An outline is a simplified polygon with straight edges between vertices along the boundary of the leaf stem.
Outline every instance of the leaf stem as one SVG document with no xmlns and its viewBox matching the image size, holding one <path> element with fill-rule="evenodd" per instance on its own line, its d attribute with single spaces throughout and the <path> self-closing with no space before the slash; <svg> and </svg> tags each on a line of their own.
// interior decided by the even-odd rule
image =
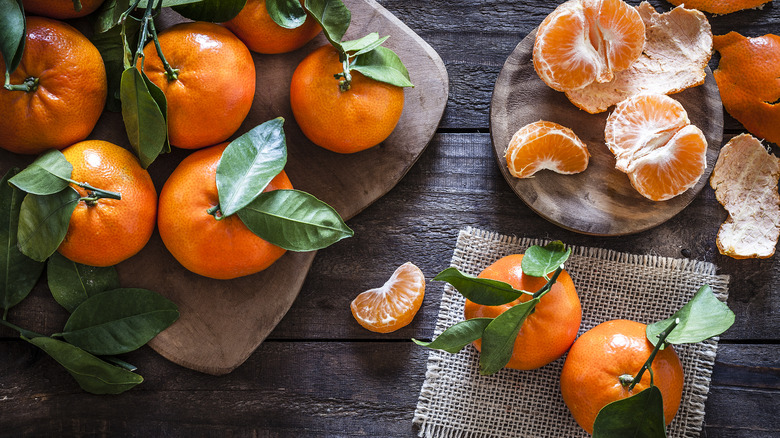
<svg viewBox="0 0 780 438">
<path fill-rule="evenodd" d="M 143 51 L 145 43 L 149 36 L 150 22 L 153 27 L 153 2 L 148 0 L 141 23 L 141 30 L 139 34 L 138 44 L 132 62 L 132 66 L 136 66 L 139 59 L 144 57 Z M 143 70 L 143 59 L 141 69 Z"/>
<path fill-rule="evenodd" d="M 533 294 L 533 298 L 540 298 L 550 291 L 555 283 L 560 274 L 563 270 L 563 265 L 560 265 L 554 272 L 551 278 L 547 282 L 540 290 Z"/>
<path fill-rule="evenodd" d="M 93 203 L 102 198 L 121 200 L 121 193 L 97 188 L 92 186 L 86 182 L 78 182 L 68 178 L 67 181 L 84 189 L 90 192 L 90 196 L 81 198 L 80 201 L 85 201 L 89 203 Z"/>
<path fill-rule="evenodd" d="M 77 12 L 81 11 L 82 7 L 81 1 L 79 0 L 72 0 L 74 7 L 75 11 Z"/>
<path fill-rule="evenodd" d="M 206 213 L 213 216 L 215 220 L 221 220 L 225 217 L 224 216 L 220 210 L 220 205 L 218 204 L 214 206 L 213 206 L 206 211 Z"/>
<path fill-rule="evenodd" d="M 150 26 L 152 38 L 154 42 L 157 53 L 165 69 L 168 81 L 174 81 L 178 79 L 179 70 L 172 68 L 167 60 L 164 55 L 162 49 L 160 45 L 158 36 L 155 25 L 153 20 L 150 21 Z"/>
<path fill-rule="evenodd" d="M 0 320 L 0 324 L 10 328 L 20 333 L 20 335 L 27 338 L 44 337 L 44 335 L 25 329 L 9 322 L 4 319 Z"/>
<path fill-rule="evenodd" d="M 652 385 L 652 371 L 650 368 L 656 355 L 665 344 L 665 340 L 672 330 L 680 323 L 680 319 L 676 318 L 665 330 L 658 335 L 659 339 L 649 357 L 638 373 L 637 376 L 632 379 L 630 384 L 627 389 L 630 391 L 640 382 L 645 371 L 649 371 L 651 374 L 651 387 Z M 623 383 L 624 387 L 627 384 Z"/>
<path fill-rule="evenodd" d="M 32 92 L 37 90 L 39 82 L 39 78 L 35 77 L 29 77 L 24 80 L 22 84 L 10 84 L 10 78 L 7 74 L 7 79 L 4 88 L 10 91 L 17 91 Z"/>
</svg>

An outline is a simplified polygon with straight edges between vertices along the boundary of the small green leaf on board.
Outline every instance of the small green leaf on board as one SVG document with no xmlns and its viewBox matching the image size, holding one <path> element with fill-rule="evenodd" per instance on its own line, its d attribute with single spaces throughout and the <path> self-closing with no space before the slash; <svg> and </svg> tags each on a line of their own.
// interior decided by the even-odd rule
<svg viewBox="0 0 780 438">
<path fill-rule="evenodd" d="M 430 342 L 426 342 L 412 339 L 417 345 L 433 349 L 442 350 L 454 354 L 458 353 L 465 346 L 481 338 L 485 329 L 494 318 L 474 318 L 464 321 L 462 321 L 451 326 Z"/>
<path fill-rule="evenodd" d="M 516 290 L 509 284 L 501 281 L 491 279 L 475 277 L 467 274 L 461 273 L 457 268 L 449 267 L 444 270 L 433 279 L 436 281 L 444 281 L 450 284 L 462 295 L 468 299 L 478 304 L 492 306 L 506 304 L 518 299 L 524 293 Z"/>
<path fill-rule="evenodd" d="M 377 81 L 386 83 L 400 87 L 413 87 L 408 71 L 396 53 L 385 47 L 379 46 L 370 51 L 357 56 L 351 66 L 351 69 L 359 72 L 368 77 Z"/>
<path fill-rule="evenodd" d="M 682 344 L 699 342 L 721 334 L 731 327 L 735 320 L 735 316 L 726 303 L 720 301 L 714 294 L 710 285 L 703 285 L 689 302 L 668 319 L 648 325 L 646 331 L 647 337 L 654 346 L 658 342 L 658 336 L 678 318 L 680 322 L 667 337 L 665 342 L 669 344 Z"/>
<path fill-rule="evenodd" d="M 380 38 L 378 33 L 374 32 L 359 39 L 342 42 L 342 48 L 347 52 L 355 52 L 350 54 L 350 56 L 356 56 L 370 51 L 384 43 L 390 36 L 387 36 Z"/>
<path fill-rule="evenodd" d="M 322 249 L 354 234 L 335 210 L 312 195 L 298 190 L 273 190 L 262 194 L 246 207 L 238 211 L 239 218 L 252 232 L 267 241 L 288 250 L 295 251 L 309 251 Z"/>
<path fill-rule="evenodd" d="M 494 374 L 503 368 L 511 359 L 516 338 L 522 325 L 534 309 L 540 298 L 534 298 L 530 300 L 513 306 L 498 316 L 485 328 L 482 339 L 482 349 L 480 357 L 480 373 L 484 375 Z"/>
<path fill-rule="evenodd" d="M 666 434 L 662 395 L 658 387 L 652 386 L 630 397 L 615 401 L 603 407 L 599 412 L 594 423 L 592 438 L 622 438 L 626 437 L 641 438 L 666 438 Z"/>
<path fill-rule="evenodd" d="M 71 187 L 67 187 L 58 193 L 47 195 L 39 195 L 27 194 L 22 202 L 19 218 L 18 235 L 18 245 L 23 254 L 41 263 L 54 253 L 64 238 L 67 232 L 71 216 L 80 198 L 78 192 Z"/>
<path fill-rule="evenodd" d="M 64 327 L 62 335 L 68 342 L 96 355 L 113 355 L 126 353 L 141 347 L 178 319 L 179 313 L 175 304 L 161 295 L 149 290 L 134 288 L 121 288 L 100 293 L 89 297 L 74 310 Z"/>
<path fill-rule="evenodd" d="M 105 267 L 93 267 L 74 262 L 55 252 L 49 259 L 47 263 L 47 277 L 48 285 L 54 299 L 69 312 L 73 312 L 83 301 L 92 296 L 105 291 L 119 288 L 120 284 L 117 271 L 113 266 Z"/>
<path fill-rule="evenodd" d="M 299 0 L 265 0 L 265 6 L 269 15 L 274 22 L 280 26 L 287 29 L 293 29 L 301 26 L 305 22 L 307 15 Z"/>
<path fill-rule="evenodd" d="M 147 168 L 163 150 L 167 141 L 167 126 L 165 116 L 161 108 L 147 86 L 148 78 L 134 67 L 129 67 L 122 73 L 120 90 L 122 115 L 129 141 L 143 168 Z"/>
<path fill-rule="evenodd" d="M 342 40 L 351 22 L 351 13 L 341 0 L 306 0 L 304 7 L 319 24 L 323 29 L 323 33 L 332 45 L 339 47 Z"/>
<path fill-rule="evenodd" d="M 37 282 L 43 270 L 43 263 L 35 261 L 21 253 L 17 244 L 17 236 L 20 211 L 24 193 L 7 183 L 17 170 L 13 169 L 6 173 L 0 182 L 0 308 L 4 310 L 3 318 L 6 311 L 25 299 Z"/>
<path fill-rule="evenodd" d="M 143 382 L 143 378 L 139 375 L 117 366 L 112 365 L 79 348 L 68 343 L 47 337 L 23 338 L 43 350 L 63 366 L 75 379 L 82 389 L 93 394 L 120 394 Z"/>
<path fill-rule="evenodd" d="M 37 195 L 50 195 L 61 191 L 68 187 L 73 168 L 62 153 L 58 150 L 51 149 L 45 152 L 41 155 L 27 167 L 9 180 L 9 183 L 15 186 L 25 192 Z"/>
</svg>

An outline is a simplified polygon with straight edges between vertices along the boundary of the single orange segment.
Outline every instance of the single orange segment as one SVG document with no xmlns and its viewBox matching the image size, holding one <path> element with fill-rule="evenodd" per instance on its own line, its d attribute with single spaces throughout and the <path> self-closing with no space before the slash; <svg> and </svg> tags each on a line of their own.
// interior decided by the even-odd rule
<svg viewBox="0 0 780 438">
<path fill-rule="evenodd" d="M 368 290 L 359 294 L 351 303 L 351 312 L 359 324 L 368 330 L 381 333 L 388 333 L 399 329 L 409 324 L 420 308 L 424 297 L 425 287 L 425 278 L 421 270 L 411 262 L 407 262 L 396 269 L 388 281 L 381 287 Z"/>
<path fill-rule="evenodd" d="M 544 121 L 537 121 L 524 126 L 517 131 L 511 139 L 505 155 L 510 173 L 517 178 L 527 178 L 533 176 L 536 172 L 546 169 L 563 174 L 572 174 L 584 171 L 587 167 L 590 155 L 586 145 L 576 135 L 572 130 L 554 122 Z"/>
</svg>

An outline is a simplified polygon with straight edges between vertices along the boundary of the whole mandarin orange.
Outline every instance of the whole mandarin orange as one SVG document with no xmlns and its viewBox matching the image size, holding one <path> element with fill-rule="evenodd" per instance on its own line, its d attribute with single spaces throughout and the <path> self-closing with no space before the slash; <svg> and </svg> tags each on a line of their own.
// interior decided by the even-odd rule
<svg viewBox="0 0 780 438">
<path fill-rule="evenodd" d="M 527 370 L 541 367 L 561 357 L 569 348 L 576 337 L 581 321 L 581 308 L 580 301 L 571 278 L 564 269 L 549 292 L 544 295 L 536 306 L 534 312 L 525 319 L 515 340 L 511 359 L 505 367 L 514 369 Z M 481 272 L 478 277 L 502 281 L 508 283 L 516 289 L 535 292 L 542 288 L 547 282 L 544 278 L 530 276 L 523 273 L 521 268 L 522 254 L 513 254 L 500 259 Z M 481 317 L 495 318 L 513 306 L 531 299 L 530 295 L 524 294 L 518 299 L 507 304 L 496 306 L 488 306 L 477 304 L 467 299 L 464 308 L 465 320 Z M 481 339 L 474 342 L 476 349 L 481 350 Z"/>
<path fill-rule="evenodd" d="M 144 70 L 151 81 L 161 88 L 167 99 L 168 113 L 168 133 L 171 144 L 180 148 L 193 149 L 214 145 L 227 139 L 238 129 L 250 110 L 254 97 L 256 77 L 252 55 L 244 44 L 229 30 L 216 24 L 204 22 L 189 22 L 172 26 L 159 34 L 159 42 L 166 60 L 176 72 L 175 78 L 168 75 L 152 41 L 145 46 L 143 64 Z"/>
<path fill-rule="evenodd" d="M 600 324 L 586 332 L 575 341 L 568 354 L 561 375 L 561 390 L 564 401 L 579 425 L 589 433 L 593 432 L 594 421 L 600 410 L 609 403 L 626 398 L 642 391 L 650 385 L 651 377 L 647 371 L 630 392 L 621 380 L 621 376 L 635 376 L 649 357 L 654 347 L 646 338 L 646 324 L 627 320 L 612 320 Z M 683 372 L 681 362 L 671 345 L 658 352 L 652 364 L 653 383 L 662 392 L 665 422 L 669 424 L 676 414 L 681 402 L 683 383 Z"/>
<path fill-rule="evenodd" d="M 100 54 L 93 44 L 80 32 L 66 23 L 42 17 L 28 17 L 25 47 L 19 66 L 10 76 L 10 83 L 16 85 L 30 81 L 29 91 L 7 89 L 0 87 L 0 147 L 15 153 L 36 154 L 48 149 L 62 149 L 86 138 L 94 128 L 103 110 L 107 94 L 106 71 Z M 0 70 L 5 70 L 5 63 L 0 56 Z"/>
<path fill-rule="evenodd" d="M 80 0 L 81 9 L 77 11 L 74 4 L 73 0 L 23 0 L 25 13 L 33 15 L 38 15 L 58 19 L 68 19 L 86 16 L 99 8 L 105 0 Z"/>
<path fill-rule="evenodd" d="M 223 216 L 216 209 L 219 203 L 216 181 L 216 168 L 228 142 L 194 152 L 183 160 L 168 178 L 160 194 L 158 224 L 160 235 L 167 249 L 186 269 L 203 276 L 216 279 L 230 279 L 256 273 L 266 269 L 284 254 L 285 250 L 262 239 L 251 232 L 237 215 Z M 286 174 L 284 170 L 269 183 L 264 191 L 293 188 Z"/>
<path fill-rule="evenodd" d="M 302 25 L 293 29 L 289 29 L 279 26 L 270 16 L 267 10 L 265 0 L 248 0 L 239 14 L 230 20 L 222 24 L 235 33 L 247 46 L 252 51 L 264 54 L 276 54 L 289 52 L 298 49 L 313 39 L 322 29 L 312 17 L 308 16 Z"/>
<path fill-rule="evenodd" d="M 63 256 L 77 263 L 101 267 L 114 265 L 134 255 L 144 247 L 151 236 L 155 226 L 157 206 L 157 193 L 149 173 L 143 169 L 134 154 L 119 146 L 102 140 L 88 140 L 73 145 L 61 151 L 73 167 L 71 179 L 78 182 L 85 182 L 96 188 L 121 193 L 121 199 L 100 198 L 94 201 L 80 200 L 71 216 L 67 233 L 58 250 Z M 92 196 L 90 191 L 71 184 L 83 198 Z"/>
<path fill-rule="evenodd" d="M 386 139 L 393 131 L 401 116 L 404 103 L 404 88 L 371 79 L 353 70 L 351 86 L 346 92 L 341 90 L 339 81 L 333 77 L 344 70 L 338 54 L 332 46 L 326 45 L 315 50 L 300 62 L 292 77 L 290 92 L 291 107 L 296 121 L 306 137 L 315 144 L 332 151 L 340 153 L 354 153 L 377 145 Z"/>
</svg>

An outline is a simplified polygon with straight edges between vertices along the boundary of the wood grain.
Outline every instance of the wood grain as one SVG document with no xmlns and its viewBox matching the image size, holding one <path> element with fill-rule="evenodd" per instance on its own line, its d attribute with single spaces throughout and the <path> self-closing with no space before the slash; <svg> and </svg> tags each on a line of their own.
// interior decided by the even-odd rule
<svg viewBox="0 0 780 438">
<path fill-rule="evenodd" d="M 626 175 L 615 169 L 615 159 L 604 143 L 604 128 L 608 112 L 592 115 L 578 109 L 563 94 L 552 89 L 540 80 L 533 67 L 532 52 L 536 31 L 523 38 L 508 58 L 497 78 L 490 109 L 490 128 L 497 160 L 502 173 L 518 196 L 542 217 L 564 228 L 592 235 L 622 235 L 640 232 L 661 224 L 684 209 L 706 184 L 720 148 L 723 130 L 722 106 L 716 84 L 709 69 L 704 85 L 688 89 L 673 96 L 685 107 L 691 122 L 703 131 L 708 141 L 707 170 L 692 188 L 668 201 L 656 202 L 644 198 L 631 185 Z M 549 171 L 539 172 L 531 178 L 517 179 L 509 173 L 504 155 L 512 135 L 523 126 L 539 120 L 553 121 L 571 129 L 587 144 L 591 157 L 586 171 L 572 175 L 562 175 Z"/>
</svg>

